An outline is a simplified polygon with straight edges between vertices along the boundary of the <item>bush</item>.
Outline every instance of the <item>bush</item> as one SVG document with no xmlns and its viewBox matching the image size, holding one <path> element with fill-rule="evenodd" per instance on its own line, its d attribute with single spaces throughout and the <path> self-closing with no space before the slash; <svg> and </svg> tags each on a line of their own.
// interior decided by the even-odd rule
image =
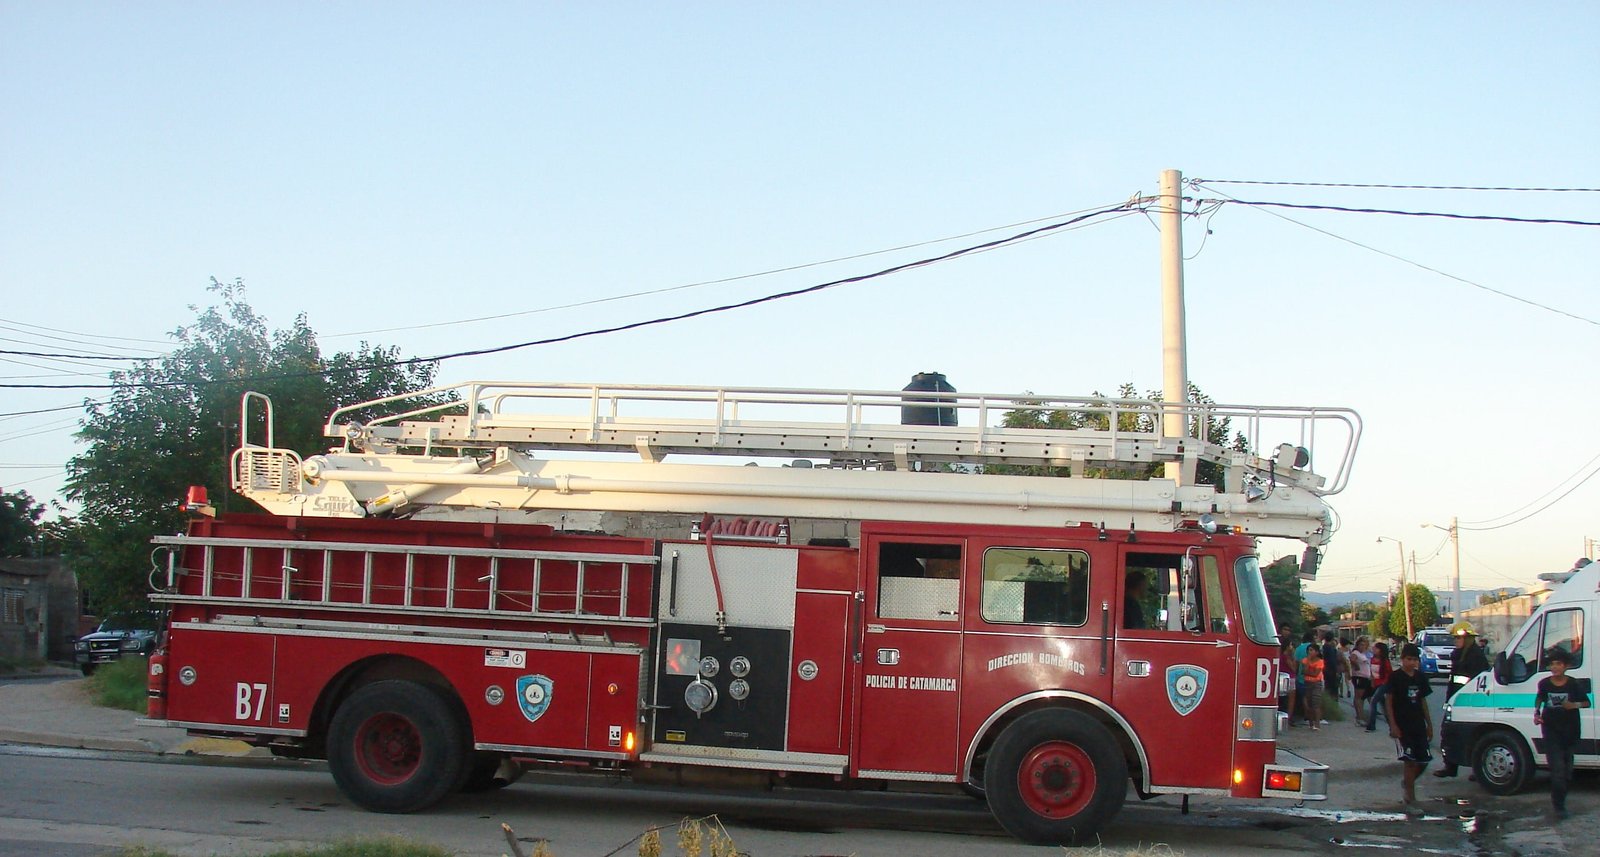
<svg viewBox="0 0 1600 857">
<path fill-rule="evenodd" d="M 124 656 L 116 661 L 99 666 L 89 680 L 91 692 L 96 703 L 102 706 L 142 712 L 147 710 L 148 669 L 147 660 L 144 656 Z"/>
</svg>

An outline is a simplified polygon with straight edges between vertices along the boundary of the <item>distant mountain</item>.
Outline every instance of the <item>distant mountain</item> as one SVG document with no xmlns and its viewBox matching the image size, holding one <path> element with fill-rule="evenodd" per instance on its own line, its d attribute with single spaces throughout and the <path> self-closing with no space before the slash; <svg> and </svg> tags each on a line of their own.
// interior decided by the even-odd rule
<svg viewBox="0 0 1600 857">
<path fill-rule="evenodd" d="M 1385 603 L 1388 597 L 1388 591 L 1356 591 L 1323 593 L 1303 590 L 1303 598 L 1308 602 L 1325 610 L 1358 602 Z M 1493 590 L 1462 589 L 1462 598 L 1467 609 L 1477 606 L 1479 595 Z M 1447 590 L 1436 590 L 1434 594 L 1437 598 L 1448 600 L 1451 593 Z"/>
</svg>

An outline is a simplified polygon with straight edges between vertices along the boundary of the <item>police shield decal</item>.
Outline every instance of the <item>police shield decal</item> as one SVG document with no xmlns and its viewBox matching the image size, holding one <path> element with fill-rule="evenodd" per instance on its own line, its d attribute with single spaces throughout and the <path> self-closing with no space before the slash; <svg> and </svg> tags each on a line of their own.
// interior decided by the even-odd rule
<svg viewBox="0 0 1600 857">
<path fill-rule="evenodd" d="M 1204 696 L 1207 683 L 1207 670 L 1201 667 L 1190 665 L 1176 665 L 1168 668 L 1166 672 L 1166 683 L 1169 701 L 1180 716 L 1186 716 L 1197 708 Z"/>
<path fill-rule="evenodd" d="M 520 710 L 530 722 L 537 721 L 547 710 L 553 695 L 553 681 L 544 675 L 525 675 L 517 679 L 517 691 Z"/>
</svg>

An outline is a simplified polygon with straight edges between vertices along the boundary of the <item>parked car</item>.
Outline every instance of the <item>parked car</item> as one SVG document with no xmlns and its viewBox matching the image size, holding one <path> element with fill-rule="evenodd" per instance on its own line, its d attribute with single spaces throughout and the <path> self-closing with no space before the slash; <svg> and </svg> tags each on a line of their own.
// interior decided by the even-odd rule
<svg viewBox="0 0 1600 857">
<path fill-rule="evenodd" d="M 84 675 L 91 675 L 98 665 L 115 661 L 124 655 L 148 656 L 155 645 L 157 618 L 152 614 L 137 613 L 111 616 L 99 624 L 96 630 L 77 639 L 74 644 L 74 661 Z"/>
<path fill-rule="evenodd" d="M 1454 642 L 1448 626 L 1434 626 L 1417 632 L 1413 641 L 1418 645 L 1422 652 L 1422 672 L 1430 674 L 1450 673 L 1454 651 Z"/>
</svg>

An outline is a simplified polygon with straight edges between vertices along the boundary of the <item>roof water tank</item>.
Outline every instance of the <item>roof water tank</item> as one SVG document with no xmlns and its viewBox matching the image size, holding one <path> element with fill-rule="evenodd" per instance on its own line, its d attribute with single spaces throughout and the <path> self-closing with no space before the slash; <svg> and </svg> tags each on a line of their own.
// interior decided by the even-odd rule
<svg viewBox="0 0 1600 857">
<path fill-rule="evenodd" d="M 902 425 L 957 426 L 956 408 L 952 407 L 941 407 L 937 405 L 954 405 L 954 399 L 949 397 L 910 394 L 917 393 L 953 393 L 957 392 L 942 374 L 937 372 L 917 373 L 903 390 L 907 395 L 902 396 Z"/>
</svg>

